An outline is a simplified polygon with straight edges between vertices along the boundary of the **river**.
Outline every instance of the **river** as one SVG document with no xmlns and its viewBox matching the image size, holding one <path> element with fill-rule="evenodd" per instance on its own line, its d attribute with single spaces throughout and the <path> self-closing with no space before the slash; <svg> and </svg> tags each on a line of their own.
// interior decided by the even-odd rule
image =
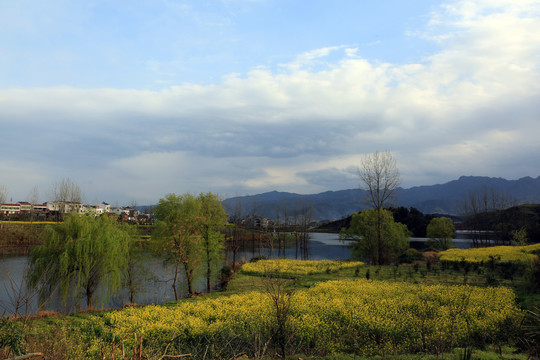
<svg viewBox="0 0 540 360">
<path fill-rule="evenodd" d="M 63 313 L 69 313 L 79 308 L 74 301 L 64 301 L 58 296 L 54 296 L 46 303 L 42 309 L 38 309 L 38 297 L 31 289 L 27 289 L 24 277 L 29 260 L 28 256 L 10 256 L 8 257 L 0 257 L 0 314 L 12 314 L 16 312 L 20 314 L 31 314 L 41 310 L 48 310 Z M 293 245 L 285 249 L 278 249 L 268 244 L 246 243 L 239 250 L 237 254 L 237 261 L 243 260 L 247 261 L 256 256 L 263 256 L 270 258 L 284 257 L 295 259 L 326 260 L 349 259 L 351 255 L 351 241 L 339 241 L 338 234 L 326 233 L 310 233 L 310 238 L 305 246 Z M 173 274 L 171 269 L 165 267 L 160 259 L 148 257 L 144 263 L 145 270 L 140 277 L 139 291 L 135 294 L 134 302 L 138 304 L 157 304 L 174 300 L 174 294 L 171 287 Z M 103 291 L 98 291 L 95 305 L 99 308 L 118 308 L 129 302 L 129 293 L 127 289 L 121 289 L 117 295 L 106 302 L 102 302 L 99 298 Z M 453 240 L 454 246 L 461 248 L 467 248 L 471 246 L 471 240 L 464 238 L 459 238 Z M 411 248 L 422 249 L 427 238 L 411 238 Z M 205 287 L 205 279 L 201 278 L 195 287 L 199 291 L 203 291 Z M 179 286 L 179 296 L 185 295 L 186 291 L 183 286 Z M 226 262 L 232 261 L 232 254 L 228 252 Z"/>
</svg>

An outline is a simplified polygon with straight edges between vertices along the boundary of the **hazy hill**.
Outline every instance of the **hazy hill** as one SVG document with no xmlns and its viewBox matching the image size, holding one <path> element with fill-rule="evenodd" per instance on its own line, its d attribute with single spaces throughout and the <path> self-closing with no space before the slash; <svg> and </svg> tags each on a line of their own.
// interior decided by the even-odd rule
<svg viewBox="0 0 540 360">
<path fill-rule="evenodd" d="M 473 176 L 463 176 L 447 183 L 427 186 L 418 186 L 407 189 L 397 188 L 394 206 L 414 207 L 426 214 L 434 213 L 455 215 L 460 213 L 464 199 L 472 192 L 484 189 L 493 190 L 514 200 L 517 204 L 532 203 L 540 203 L 540 178 L 525 177 L 518 180 L 508 180 L 501 178 L 497 178 Z M 334 220 L 342 218 L 367 207 L 365 192 L 358 189 L 351 189 L 338 191 L 330 191 L 317 194 L 303 195 L 292 193 L 274 191 L 257 195 L 228 198 L 222 202 L 230 217 L 236 214 L 243 217 L 253 214 L 273 219 L 288 217 L 293 217 L 295 213 L 302 213 L 309 205 L 313 206 L 313 219 L 318 221 L 325 220 Z"/>
</svg>

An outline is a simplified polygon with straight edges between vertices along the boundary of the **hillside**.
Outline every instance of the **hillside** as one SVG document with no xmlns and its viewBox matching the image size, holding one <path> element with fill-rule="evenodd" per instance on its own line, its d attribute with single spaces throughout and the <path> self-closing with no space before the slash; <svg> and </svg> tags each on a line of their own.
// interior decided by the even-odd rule
<svg viewBox="0 0 540 360">
<path fill-rule="evenodd" d="M 503 195 L 515 204 L 521 204 L 540 203 L 540 175 L 536 178 L 526 177 L 516 180 L 508 180 L 500 178 L 473 176 L 463 176 L 458 179 L 442 184 L 412 187 L 408 189 L 400 188 L 396 189 L 396 197 L 392 206 L 402 206 L 408 208 L 413 207 L 426 214 L 436 213 L 454 215 L 459 215 L 464 201 L 471 192 L 480 192 L 485 190 Z M 230 198 L 223 201 L 224 206 L 230 216 L 241 216 L 258 215 L 273 219 L 293 218 L 297 215 L 306 214 L 311 205 L 313 209 L 311 219 L 319 221 L 340 219 L 369 206 L 365 201 L 367 193 L 358 189 L 349 189 L 337 191 L 329 191 L 318 194 L 303 195 L 292 193 L 274 191 L 256 195 Z"/>
</svg>

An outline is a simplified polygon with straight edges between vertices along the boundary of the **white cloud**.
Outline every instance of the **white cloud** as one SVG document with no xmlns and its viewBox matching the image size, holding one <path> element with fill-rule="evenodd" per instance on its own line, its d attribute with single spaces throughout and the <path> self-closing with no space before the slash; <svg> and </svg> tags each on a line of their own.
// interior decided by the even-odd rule
<svg viewBox="0 0 540 360">
<path fill-rule="evenodd" d="M 105 89 L 77 89 L 68 87 L 0 90 L 1 147 L 15 159 L 3 168 L 18 174 L 30 174 L 32 164 L 39 164 L 40 181 L 65 177 L 94 179 L 87 184 L 89 191 L 101 194 L 123 193 L 119 198 L 136 198 L 151 202 L 168 192 L 201 191 L 211 190 L 231 195 L 279 189 L 304 193 L 323 191 L 332 184 L 331 177 L 336 176 L 335 187 L 355 182 L 350 169 L 357 166 L 359 154 L 388 149 L 395 152 L 406 186 L 448 181 L 462 174 L 475 174 L 515 178 L 526 175 L 537 176 L 540 150 L 536 137 L 540 129 L 537 115 L 540 111 L 540 20 L 539 5 L 533 1 L 457 1 L 448 4 L 433 15 L 424 36 L 439 43 L 440 49 L 419 63 L 399 64 L 373 62 L 360 57 L 357 49 L 344 45 L 326 47 L 304 53 L 276 72 L 264 67 L 256 67 L 246 74 L 229 74 L 220 83 L 210 85 L 184 84 L 157 91 Z M 11 188 L 11 176 L 1 171 L 0 182 Z M 341 53 L 338 62 L 328 58 Z M 35 184 L 27 183 L 23 195 Z M 25 135 L 25 146 L 16 138 Z M 98 179 L 107 179 L 106 188 Z"/>
</svg>

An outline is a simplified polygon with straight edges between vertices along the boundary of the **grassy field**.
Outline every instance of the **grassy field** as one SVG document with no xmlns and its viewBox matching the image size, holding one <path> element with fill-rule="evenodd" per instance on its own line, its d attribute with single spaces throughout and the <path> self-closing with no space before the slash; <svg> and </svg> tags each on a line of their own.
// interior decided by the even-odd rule
<svg viewBox="0 0 540 360">
<path fill-rule="evenodd" d="M 95 313 L 89 312 L 65 316 L 45 314 L 14 323 L 25 336 L 22 343 L 26 352 L 43 352 L 45 359 L 165 359 L 165 355 L 188 355 L 194 359 L 278 358 L 307 359 L 526 359 L 534 340 L 524 326 L 529 318 L 523 307 L 538 304 L 539 294 L 531 291 L 525 267 L 509 276 L 508 271 L 488 263 L 448 262 L 427 262 L 395 266 L 367 266 L 361 263 L 339 262 L 263 261 L 248 263 L 236 273 L 224 291 L 218 291 L 199 297 L 157 306 L 132 307 Z"/>
</svg>

